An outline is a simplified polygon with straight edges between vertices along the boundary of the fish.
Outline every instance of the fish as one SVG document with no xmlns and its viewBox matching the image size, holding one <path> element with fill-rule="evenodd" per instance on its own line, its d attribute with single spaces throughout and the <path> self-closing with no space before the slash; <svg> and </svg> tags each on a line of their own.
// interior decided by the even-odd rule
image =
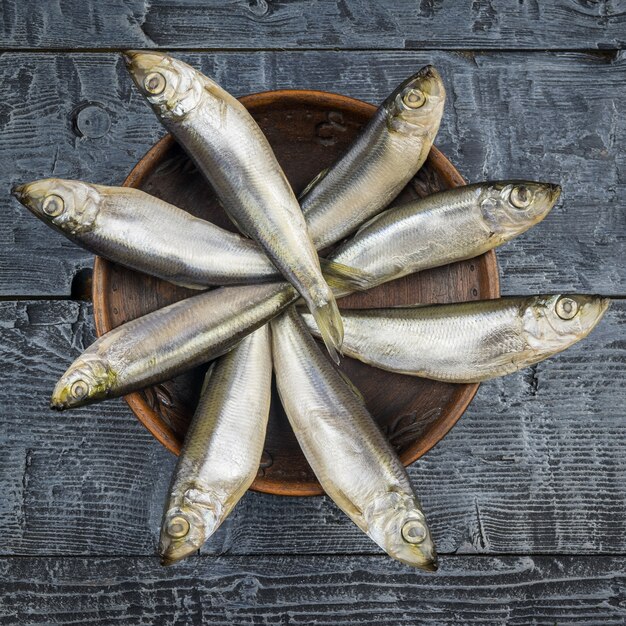
<svg viewBox="0 0 626 626">
<path fill-rule="evenodd" d="M 162 565 L 170 565 L 196 552 L 217 529 L 227 517 L 257 476 L 262 456 L 270 407 L 272 370 L 270 330 L 267 324 L 246 337 L 232 350 L 212 363 L 205 379 L 199 402 L 185 437 L 184 444 L 174 470 L 165 505 L 159 543 L 159 552 Z"/>
<path fill-rule="evenodd" d="M 545 218 L 557 202 L 561 192 L 560 185 L 528 181 L 498 181 L 472 184 L 436 193 L 382 212 L 363 225 L 354 236 L 334 250 L 328 259 L 341 264 L 357 267 L 369 277 L 368 288 L 423 270 L 475 257 L 518 236 Z"/>
<path fill-rule="evenodd" d="M 285 313 L 272 321 L 272 350 L 277 388 L 283 406 L 303 453 L 325 491 L 356 525 L 393 558 L 406 564 L 430 571 L 437 569 L 436 549 L 421 506 L 402 463 L 366 408 L 363 398 L 349 380 L 339 372 L 317 346 L 294 307 L 290 307 Z"/>
<path fill-rule="evenodd" d="M 80 406 L 126 394 L 172 378 L 181 373 L 224 354 L 236 346 L 243 338 L 263 325 L 287 306 L 299 298 L 298 292 L 287 282 L 255 285 L 223 287 L 198 294 L 152 312 L 121 325 L 102 335 L 79 356 L 57 382 L 51 398 L 51 408 L 61 410 Z"/>
<path fill-rule="evenodd" d="M 310 238 L 300 205 L 263 132 L 243 105 L 214 81 L 188 65 L 163 53 L 155 52 L 127 51 L 124 55 L 128 69 L 139 90 L 147 99 L 160 121 L 172 133 L 213 187 L 227 213 L 242 232 L 256 240 L 274 264 L 299 292 L 316 319 L 326 346 L 333 359 L 338 361 L 343 335 L 341 317 L 332 290 L 323 277 L 317 252 Z"/>
<path fill-rule="evenodd" d="M 387 207 L 423 165 L 429 153 L 441 122 L 446 96 L 443 82 L 435 67 L 428 65 L 400 84 L 385 100 L 346 152 L 326 171 L 322 171 L 300 194 L 299 199 L 313 242 L 317 249 L 324 249 L 354 232 L 361 224 Z"/>
<path fill-rule="evenodd" d="M 587 336 L 600 321 L 610 305 L 610 300 L 598 295 L 558 294 L 523 297 L 504 297 L 499 299 L 435 305 L 344 311 L 345 336 L 343 353 L 372 366 L 394 372 L 452 383 L 474 383 L 509 374 L 544 360 L 566 349 Z M 318 333 L 313 320 L 304 312 L 302 316 L 311 333 Z"/>
<path fill-rule="evenodd" d="M 260 282 L 280 281 L 283 276 L 253 241 L 214 225 L 156 197 L 134 188 L 101 186 L 78 181 L 49 178 L 14 187 L 13 193 L 31 212 L 52 227 L 91 252 L 128 267 L 189 288 L 204 289 L 208 286 Z"/>
<path fill-rule="evenodd" d="M 191 289 L 205 289 L 209 286 L 272 282 L 283 280 L 283 276 L 255 242 L 236 233 L 232 233 L 156 197 L 135 188 L 105 186 L 73 180 L 50 178 L 15 186 L 12 190 L 13 195 L 36 216 L 72 241 L 93 253 L 130 268 Z M 339 286 L 360 290 L 370 279 L 361 272 L 321 259 L 324 274 L 332 285 L 337 278 Z"/>
</svg>

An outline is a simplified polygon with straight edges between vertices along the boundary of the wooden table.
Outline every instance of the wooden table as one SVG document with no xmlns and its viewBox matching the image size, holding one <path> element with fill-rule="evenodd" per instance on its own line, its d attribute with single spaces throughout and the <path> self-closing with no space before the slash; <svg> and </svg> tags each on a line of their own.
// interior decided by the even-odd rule
<svg viewBox="0 0 626 626">
<path fill-rule="evenodd" d="M 531 623 L 622 624 L 626 622 L 626 413 L 625 405 L 626 285 L 626 7 L 622 1 L 554 1 L 355 0 L 202 2 L 193 0 L 22 1 L 0 1 L 0 360 L 4 395 L 0 413 L 0 624 L 296 624 Z M 13 183 L 54 175 L 116 185 L 164 131 L 132 85 L 117 51 L 128 48 L 165 48 L 206 71 L 235 94 L 294 87 L 330 90 L 377 103 L 403 78 L 427 62 L 435 63 L 445 78 L 449 100 L 437 143 L 469 181 L 515 177 L 561 182 L 563 199 L 541 225 L 499 251 L 503 295 L 569 291 L 602 293 L 615 299 L 604 321 L 587 340 L 559 356 L 517 374 L 483 385 L 469 410 L 449 435 L 409 471 L 427 511 L 442 557 L 436 576 L 414 571 L 385 557 L 327 498 L 282 498 L 250 493 L 197 557 L 165 570 L 154 557 L 162 504 L 174 459 L 135 420 L 121 399 L 58 415 L 46 407 L 53 384 L 72 359 L 93 340 L 91 305 L 80 298 L 92 257 L 32 217 L 8 195 Z"/>
</svg>

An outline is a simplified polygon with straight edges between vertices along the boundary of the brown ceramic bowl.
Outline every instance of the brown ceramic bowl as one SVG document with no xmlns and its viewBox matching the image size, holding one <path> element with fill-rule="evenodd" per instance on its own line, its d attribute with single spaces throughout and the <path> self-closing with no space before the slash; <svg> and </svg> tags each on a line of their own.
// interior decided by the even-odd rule
<svg viewBox="0 0 626 626">
<path fill-rule="evenodd" d="M 321 170 L 327 167 L 343 153 L 375 111 L 375 106 L 350 98 L 325 92 L 283 90 L 246 96 L 241 99 L 266 134 L 296 194 Z M 364 395 L 368 408 L 390 440 L 405 465 L 412 463 L 442 439 L 463 413 L 478 389 L 478 384 L 458 385 L 389 373 L 344 357 L 341 367 Z M 441 303 L 499 297 L 498 271 L 495 254 L 490 252 L 481 257 L 413 275 L 340 300 L 340 308 L 371 307 L 420 303 Z M 124 184 L 144 190 L 225 228 L 235 230 L 221 208 L 213 191 L 170 135 L 166 136 L 153 147 L 130 173 Z M 96 257 L 93 279 L 94 316 L 98 335 L 139 316 L 196 293 Z M 177 455 L 198 399 L 205 365 L 169 381 L 125 397 L 134 414 L 162 444 Z M 274 389 L 265 450 L 258 476 L 252 486 L 254 490 L 282 495 L 319 495 L 323 492 L 300 450 Z M 398 203 L 464 184 L 462 177 L 441 152 L 433 148 L 423 168 L 397 199 Z"/>
</svg>

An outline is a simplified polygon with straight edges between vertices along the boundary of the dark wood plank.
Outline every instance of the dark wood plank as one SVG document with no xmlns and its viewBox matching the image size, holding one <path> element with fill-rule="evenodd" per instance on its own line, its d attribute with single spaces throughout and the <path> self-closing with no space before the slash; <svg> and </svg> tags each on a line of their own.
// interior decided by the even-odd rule
<svg viewBox="0 0 626 626">
<path fill-rule="evenodd" d="M 626 388 L 622 385 L 626 340 L 626 301 L 616 301 L 600 326 L 584 342 L 532 369 L 483 385 L 471 407 L 445 439 L 410 469 L 410 474 L 425 507 L 441 554 L 555 553 L 584 554 L 626 552 Z M 62 414 L 51 412 L 46 405 L 55 380 L 92 338 L 90 306 L 69 301 L 0 302 L 0 361 L 3 365 L 4 396 L 0 411 L 0 515 L 4 521 L 0 555 L 152 555 L 156 546 L 162 505 L 174 459 L 139 424 L 122 401 L 116 400 Z M 202 550 L 207 554 L 381 554 L 327 498 L 283 498 L 249 492 L 226 523 Z"/>
<path fill-rule="evenodd" d="M 168 625 L 209 623 L 213 625 L 236 626 L 290 624 L 337 626 L 347 624 L 371 625 L 432 624 L 552 625 L 557 624 L 598 625 L 623 624 L 626 619 L 626 563 L 623 558 L 581 557 L 507 557 L 503 558 L 445 557 L 437 574 L 425 574 L 381 557 L 298 557 L 273 556 L 253 558 L 196 558 L 169 568 L 161 568 L 154 558 L 16 558 L 0 559 L 1 580 L 0 624 L 26 626 L 79 623 Z"/>
<path fill-rule="evenodd" d="M 240 2 L 165 0 L 110 0 L 103 2 L 72 0 L 44 3 L 33 0 L 3 0 L 0 39 L 4 48 L 105 48 L 150 47 L 217 49 L 229 48 L 298 49 L 314 48 L 333 49 L 378 48 L 421 49 L 427 48 L 588 49 L 622 47 L 626 41 L 624 5 L 620 2 L 602 0 L 593 2 L 558 0 L 542 3 L 537 0 L 460 2 L 453 0 L 422 0 L 415 2 L 348 0 L 330 0 L 278 2 L 271 0 Z"/>
<path fill-rule="evenodd" d="M 619 295 L 626 294 L 626 269 L 622 260 L 626 255 L 626 163 L 622 146 L 626 144 L 626 101 L 622 96 L 626 75 L 626 54 L 609 57 L 575 53 L 494 53 L 474 54 L 394 52 L 312 52 L 306 53 L 242 52 L 181 55 L 237 94 L 277 88 L 299 87 L 335 91 L 377 103 L 403 78 L 427 62 L 434 62 L 444 75 L 450 96 L 437 144 L 469 181 L 508 177 L 524 177 L 562 182 L 564 189 L 562 202 L 541 225 L 501 250 L 504 294 L 572 290 Z M 133 88 L 119 57 L 112 54 L 6 54 L 0 56 L 0 187 L 6 190 L 15 182 L 53 175 L 119 185 L 129 170 L 163 132 L 154 115 Z M 0 295 L 69 295 L 74 273 L 91 263 L 91 256 L 47 228 L 5 193 L 0 194 Z"/>
</svg>

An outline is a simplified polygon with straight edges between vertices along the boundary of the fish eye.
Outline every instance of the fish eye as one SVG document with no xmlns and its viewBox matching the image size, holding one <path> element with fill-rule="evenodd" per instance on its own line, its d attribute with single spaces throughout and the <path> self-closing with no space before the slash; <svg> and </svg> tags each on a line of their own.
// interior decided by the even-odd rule
<svg viewBox="0 0 626 626">
<path fill-rule="evenodd" d="M 566 320 L 570 320 L 574 318 L 578 313 L 579 307 L 578 303 L 573 299 L 569 297 L 565 296 L 559 299 L 556 304 L 555 309 L 557 314 L 561 319 Z"/>
<path fill-rule="evenodd" d="M 416 109 L 421 107 L 425 104 L 426 100 L 426 96 L 420 89 L 412 88 L 405 93 L 402 98 L 404 105 L 412 109 Z"/>
<path fill-rule="evenodd" d="M 144 82 L 144 87 L 146 91 L 152 95 L 157 95 L 161 94 L 164 90 L 166 86 L 166 79 L 161 73 L 157 72 L 151 72 L 145 77 Z"/>
<path fill-rule="evenodd" d="M 71 386 L 70 391 L 72 396 L 76 399 L 80 399 L 84 398 L 87 394 L 89 390 L 88 384 L 82 380 L 76 380 Z"/>
<path fill-rule="evenodd" d="M 43 202 L 42 207 L 43 212 L 47 215 L 51 217 L 55 217 L 60 215 L 64 210 L 64 200 L 60 196 L 55 194 L 51 194 L 46 197 Z"/>
<path fill-rule="evenodd" d="M 190 527 L 189 521 L 185 517 L 181 516 L 175 516 L 169 520 L 166 527 L 166 531 L 169 536 L 173 538 L 183 538 L 189 533 Z"/>
<path fill-rule="evenodd" d="M 524 185 L 514 186 L 511 191 L 509 199 L 512 205 L 518 209 L 522 209 L 526 208 L 531 204 L 533 195 L 530 189 Z"/>
<path fill-rule="evenodd" d="M 416 544 L 422 543 L 427 538 L 427 530 L 423 523 L 417 520 L 409 520 L 402 526 L 401 533 L 403 538 L 407 543 Z"/>
</svg>

